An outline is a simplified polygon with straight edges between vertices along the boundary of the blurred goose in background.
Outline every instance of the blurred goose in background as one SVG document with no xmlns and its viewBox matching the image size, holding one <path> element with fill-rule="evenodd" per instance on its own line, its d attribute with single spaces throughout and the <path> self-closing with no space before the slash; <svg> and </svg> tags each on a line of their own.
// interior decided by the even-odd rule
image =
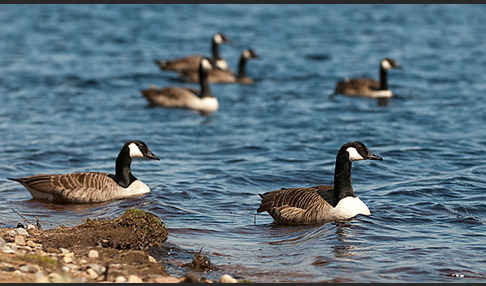
<svg viewBox="0 0 486 286">
<path fill-rule="evenodd" d="M 208 77 L 208 81 L 212 83 L 236 83 L 249 84 L 253 83 L 253 79 L 247 76 L 246 75 L 246 64 L 249 59 L 255 59 L 260 57 L 251 49 L 245 49 L 241 54 L 239 59 L 238 68 L 238 72 L 236 76 L 232 71 L 228 70 L 213 69 L 209 73 Z M 180 74 L 186 81 L 193 82 L 199 82 L 199 76 L 197 72 L 191 71 L 185 71 Z"/>
<path fill-rule="evenodd" d="M 350 96 L 359 96 L 371 98 L 375 98 L 380 99 L 389 98 L 393 96 L 392 92 L 388 89 L 387 74 L 388 70 L 393 69 L 401 69 L 401 66 L 393 60 L 389 58 L 383 58 L 380 63 L 380 82 L 370 78 L 359 78 L 347 79 L 338 82 L 335 89 L 334 94 L 340 94 Z"/>
<path fill-rule="evenodd" d="M 205 56 L 199 55 L 192 55 L 187 57 L 179 58 L 172 60 L 156 60 L 155 62 L 161 70 L 167 70 L 179 72 L 188 71 L 193 71 L 197 73 L 200 61 Z M 227 70 L 228 68 L 228 64 L 224 59 L 220 57 L 219 48 L 220 44 L 231 42 L 230 39 L 221 33 L 216 33 L 212 38 L 212 51 L 211 64 L 216 68 L 214 69 Z"/>
<path fill-rule="evenodd" d="M 364 160 L 383 160 L 380 156 L 374 154 L 361 142 L 355 141 L 344 144 L 339 150 L 336 157 L 334 180 L 334 185 L 330 186 L 324 185 L 312 187 L 296 188 L 284 189 L 259 194 L 262 200 L 259 208 L 256 212 L 262 212 L 267 211 L 273 218 L 276 224 L 295 225 L 315 224 L 349 219 L 360 214 L 369 216 L 370 212 L 368 208 L 354 193 L 351 180 L 351 169 L 353 161 Z"/>
<path fill-rule="evenodd" d="M 45 200 L 57 203 L 94 203 L 117 199 L 125 198 L 150 192 L 149 187 L 132 175 L 130 167 L 132 159 L 139 158 L 154 160 L 160 160 L 157 156 L 152 153 L 144 142 L 137 140 L 133 140 L 125 143 L 121 149 L 116 160 L 115 175 L 97 172 L 84 172 L 65 174 L 42 174 L 21 178 L 8 178 L 22 184 L 32 195 L 33 199 Z"/>
<path fill-rule="evenodd" d="M 208 58 L 202 58 L 199 65 L 200 90 L 184 87 L 168 87 L 160 89 L 153 86 L 149 89 L 142 90 L 141 92 L 144 97 L 149 101 L 150 105 L 157 106 L 161 106 L 167 108 L 180 108 L 191 109 L 199 112 L 204 115 L 208 115 L 219 108 L 219 104 L 217 98 L 212 93 L 208 81 L 208 73 L 212 70 L 212 66 Z"/>
</svg>

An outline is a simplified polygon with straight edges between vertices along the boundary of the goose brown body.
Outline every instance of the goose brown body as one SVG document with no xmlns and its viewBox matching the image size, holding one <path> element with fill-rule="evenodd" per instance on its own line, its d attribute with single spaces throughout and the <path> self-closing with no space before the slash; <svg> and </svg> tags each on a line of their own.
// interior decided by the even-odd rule
<svg viewBox="0 0 486 286">
<path fill-rule="evenodd" d="M 105 201 L 134 195 L 138 195 L 141 193 L 131 193 L 120 186 L 113 178 L 110 174 L 97 172 L 86 172 L 82 173 L 60 174 L 42 174 L 21 178 L 13 179 L 25 186 L 32 194 L 34 198 L 46 200 L 59 203 L 92 203 Z"/>
<path fill-rule="evenodd" d="M 150 188 L 132 175 L 130 167 L 132 159 L 137 158 L 142 158 L 154 160 L 160 159 L 150 151 L 144 142 L 137 140 L 133 140 L 125 143 L 117 157 L 115 167 L 116 171 L 114 175 L 101 172 L 81 172 L 65 174 L 39 174 L 31 176 L 19 178 L 8 178 L 11 180 L 21 183 L 32 195 L 33 199 L 45 200 L 56 203 L 93 203 L 129 197 L 150 192 Z"/>
<path fill-rule="evenodd" d="M 268 212 L 277 224 L 292 225 L 296 225 L 317 224 L 326 222 L 351 218 L 359 214 L 370 215 L 369 209 L 359 198 L 355 196 L 351 181 L 351 169 L 352 161 L 365 160 L 382 160 L 382 158 L 370 152 L 365 145 L 357 141 L 344 144 L 339 150 L 336 157 L 336 162 L 334 178 L 334 182 L 333 186 L 325 185 L 310 187 L 282 189 L 259 194 L 261 198 L 261 203 L 256 212 Z"/>
<path fill-rule="evenodd" d="M 213 83 L 230 83 L 251 84 L 255 81 L 251 78 L 246 75 L 246 64 L 249 59 L 254 59 L 259 57 L 252 49 L 248 49 L 243 51 L 240 57 L 238 65 L 238 73 L 236 74 L 229 70 L 217 69 L 213 69 L 208 72 L 208 82 Z M 186 70 L 181 72 L 181 76 L 185 81 L 192 82 L 199 82 L 199 72 L 192 70 Z"/>
<path fill-rule="evenodd" d="M 317 186 L 305 188 L 292 188 L 279 190 L 265 193 L 260 195 L 262 199 L 261 205 L 256 212 L 262 212 L 267 211 L 278 224 L 291 225 L 310 224 L 314 224 L 327 221 L 321 217 L 323 213 L 328 213 L 335 205 L 331 186 Z M 329 222 L 333 219 L 329 217 Z"/>
</svg>

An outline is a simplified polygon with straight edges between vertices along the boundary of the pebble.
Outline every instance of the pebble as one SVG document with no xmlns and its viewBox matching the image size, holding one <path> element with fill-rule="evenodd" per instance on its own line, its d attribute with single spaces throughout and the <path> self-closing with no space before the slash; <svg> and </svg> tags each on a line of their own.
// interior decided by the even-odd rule
<svg viewBox="0 0 486 286">
<path fill-rule="evenodd" d="M 17 234 L 27 236 L 29 236 L 29 234 L 26 229 L 22 228 L 16 228 L 16 230 L 15 230 Z"/>
<path fill-rule="evenodd" d="M 72 263 L 73 261 L 73 257 L 71 256 L 64 256 L 63 258 L 63 262 L 67 264 Z"/>
<path fill-rule="evenodd" d="M 155 283 L 178 283 L 182 281 L 178 278 L 170 276 L 164 276 L 166 277 L 159 276 L 161 277 L 156 277 L 154 280 Z"/>
<path fill-rule="evenodd" d="M 157 260 L 153 257 L 149 255 L 148 258 L 149 262 L 153 263 L 157 263 Z"/>
<path fill-rule="evenodd" d="M 99 255 L 98 251 L 94 250 L 90 250 L 88 253 L 88 257 L 91 258 L 98 258 L 99 256 Z"/>
<path fill-rule="evenodd" d="M 64 266 L 61 268 L 63 270 L 61 271 L 68 272 L 72 269 L 68 268 L 70 267 Z"/>
<path fill-rule="evenodd" d="M 87 263 L 87 260 L 86 259 L 82 259 L 79 261 L 82 265 L 83 264 Z"/>
<path fill-rule="evenodd" d="M 25 236 L 23 235 L 15 235 L 15 236 L 14 240 L 15 244 L 20 245 L 26 245 L 26 243 Z"/>
<path fill-rule="evenodd" d="M 0 247 L 2 247 L 6 245 L 6 241 L 1 237 L 0 238 Z"/>
<path fill-rule="evenodd" d="M 23 273 L 19 270 L 15 270 L 13 273 L 13 274 L 18 275 L 23 275 Z"/>
<path fill-rule="evenodd" d="M 68 249 L 63 248 L 59 248 L 59 250 L 60 250 L 62 255 L 64 255 L 70 252 Z"/>
<path fill-rule="evenodd" d="M 38 272 L 36 275 L 35 283 L 48 283 L 50 282 L 47 276 L 45 276 L 42 272 Z"/>
<path fill-rule="evenodd" d="M 117 278 L 116 276 L 115 283 L 124 283 L 128 280 L 123 276 L 118 276 Z"/>
<path fill-rule="evenodd" d="M 36 273 L 40 270 L 38 266 L 34 265 L 24 265 L 20 267 L 19 270 L 23 272 L 32 273 Z"/>
<path fill-rule="evenodd" d="M 7 246 L 5 246 L 1 248 L 1 251 L 4 253 L 8 254 L 15 253 L 15 251 L 9 247 Z"/>
<path fill-rule="evenodd" d="M 128 283 L 143 283 L 143 280 L 137 276 L 135 275 L 129 275 L 128 279 Z"/>
<path fill-rule="evenodd" d="M 92 279 L 96 279 L 98 277 L 98 273 L 96 273 L 96 271 L 91 268 L 88 268 L 90 269 L 86 269 L 88 270 L 86 271 L 90 278 Z"/>
<path fill-rule="evenodd" d="M 15 229 L 11 229 L 13 230 L 8 231 L 7 234 L 9 238 L 13 239 L 17 233 Z"/>
<path fill-rule="evenodd" d="M 105 267 L 97 264 L 88 264 L 88 266 L 89 268 L 94 270 L 98 275 L 100 275 L 104 273 L 106 269 Z"/>
<path fill-rule="evenodd" d="M 231 276 L 227 274 L 224 274 L 220 279 L 220 283 L 238 283 L 238 281 L 234 278 Z"/>
</svg>

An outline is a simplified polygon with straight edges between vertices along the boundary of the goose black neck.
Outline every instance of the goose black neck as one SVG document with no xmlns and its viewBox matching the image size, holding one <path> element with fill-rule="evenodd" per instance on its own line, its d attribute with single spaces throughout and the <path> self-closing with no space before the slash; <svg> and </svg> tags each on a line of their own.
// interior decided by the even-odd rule
<svg viewBox="0 0 486 286">
<path fill-rule="evenodd" d="M 352 187 L 351 170 L 352 166 L 352 162 L 349 160 L 345 150 L 340 150 L 336 158 L 335 172 L 334 179 L 334 188 L 333 186 L 335 201 L 336 203 L 343 198 L 349 196 L 354 196 L 354 191 Z"/>
<path fill-rule="evenodd" d="M 125 146 L 120 152 L 116 160 L 116 168 L 115 179 L 117 183 L 121 186 L 125 188 L 129 186 L 132 182 L 136 180 L 136 178 L 132 175 L 130 167 L 131 163 L 131 159 L 129 153 L 129 149 Z"/>
<path fill-rule="evenodd" d="M 380 65 L 380 90 L 388 90 L 387 79 L 387 70 L 385 69 Z"/>
<path fill-rule="evenodd" d="M 220 57 L 219 50 L 219 45 L 214 39 L 212 42 L 212 59 L 215 64 L 216 60 L 221 59 Z"/>
<path fill-rule="evenodd" d="M 201 67 L 199 70 L 200 88 L 200 96 L 201 98 L 205 97 L 209 97 L 213 96 L 209 85 L 208 78 L 208 72 L 203 70 Z"/>
<path fill-rule="evenodd" d="M 238 66 L 238 74 L 237 76 L 238 78 L 242 78 L 246 76 L 246 68 L 245 70 L 247 59 L 242 55 L 240 58 Z"/>
</svg>

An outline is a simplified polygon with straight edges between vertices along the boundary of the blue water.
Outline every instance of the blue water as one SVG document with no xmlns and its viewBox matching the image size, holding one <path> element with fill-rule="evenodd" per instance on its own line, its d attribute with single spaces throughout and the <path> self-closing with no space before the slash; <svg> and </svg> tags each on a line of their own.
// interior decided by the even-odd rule
<svg viewBox="0 0 486 286">
<path fill-rule="evenodd" d="M 258 281 L 424 282 L 485 282 L 486 200 L 486 100 L 486 48 L 485 6 L 439 5 L 348 6 L 320 5 L 230 5 L 178 6 L 106 5 L 16 6 L 0 8 L 1 37 L 0 46 L 0 135 L 0 226 L 12 226 L 23 221 L 12 209 L 32 221 L 36 215 L 45 227 L 80 224 L 87 217 L 114 217 L 135 206 L 159 215 L 170 229 L 168 243 L 189 251 L 203 250 L 225 273 Z M 371 217 L 357 217 L 346 223 L 299 227 L 274 226 L 270 215 L 253 216 L 260 202 L 258 193 L 282 188 L 332 183 L 335 155 L 341 144 L 359 139 L 374 152 L 384 157 L 384 161 L 368 161 L 353 163 L 353 182 L 356 193 L 371 208 Z M 221 53 L 234 71 L 241 51 L 251 46 L 262 58 L 248 63 L 247 74 L 257 80 L 255 85 L 213 84 L 211 88 L 220 101 L 220 110 L 208 118 L 190 111 L 149 108 L 139 91 L 150 86 L 195 85 L 176 82 L 177 74 L 160 71 L 152 60 L 209 53 L 209 38 L 217 31 L 225 33 L 234 43 L 221 46 Z M 58 206 L 34 201 L 22 186 L 5 178 L 36 174 L 93 171 L 113 172 L 115 157 L 126 139 L 142 139 L 162 160 L 132 163 L 133 173 L 151 187 L 152 193 L 142 197 L 93 205 Z M 372 100 L 339 96 L 329 98 L 337 81 L 345 77 L 360 76 L 378 77 L 378 61 L 384 57 L 395 58 L 405 69 L 389 72 L 389 87 L 398 95 L 383 107 Z M 175 266 L 171 272 L 184 272 Z M 175 257 L 185 263 L 191 260 Z"/>
</svg>

